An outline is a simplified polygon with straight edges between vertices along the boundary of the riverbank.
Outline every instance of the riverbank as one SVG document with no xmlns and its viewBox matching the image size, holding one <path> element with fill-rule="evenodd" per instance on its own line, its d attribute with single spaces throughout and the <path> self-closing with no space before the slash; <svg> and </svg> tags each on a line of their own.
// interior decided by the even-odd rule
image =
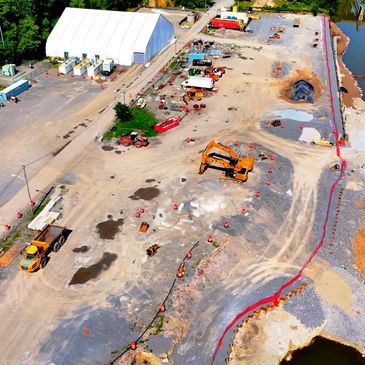
<svg viewBox="0 0 365 365">
<path fill-rule="evenodd" d="M 347 107 L 354 107 L 355 99 L 361 98 L 362 94 L 361 90 L 358 85 L 356 81 L 353 77 L 351 73 L 343 62 L 342 57 L 346 51 L 350 40 L 338 27 L 334 22 L 331 22 L 330 25 L 331 32 L 334 37 L 339 37 L 337 40 L 337 61 L 340 69 L 341 85 L 339 85 L 347 89 L 348 93 L 342 93 L 342 98 L 343 104 Z"/>
</svg>

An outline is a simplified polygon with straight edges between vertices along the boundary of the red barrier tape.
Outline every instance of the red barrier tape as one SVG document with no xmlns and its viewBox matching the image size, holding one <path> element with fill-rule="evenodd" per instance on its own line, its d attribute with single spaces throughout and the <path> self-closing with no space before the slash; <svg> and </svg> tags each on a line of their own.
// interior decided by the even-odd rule
<svg viewBox="0 0 365 365">
<path fill-rule="evenodd" d="M 213 365 L 217 355 L 222 345 L 223 340 L 228 332 L 229 332 L 236 323 L 239 320 L 248 313 L 257 308 L 265 304 L 272 303 L 276 306 L 278 306 L 280 296 L 285 289 L 301 278 L 302 274 L 305 269 L 316 255 L 322 246 L 326 235 L 327 224 L 329 219 L 330 208 L 332 201 L 334 192 L 339 182 L 342 178 L 346 167 L 346 160 L 341 155 L 341 145 L 339 139 L 339 135 L 336 118 L 335 109 L 333 104 L 332 85 L 330 74 L 330 69 L 328 56 L 327 37 L 327 33 L 326 28 L 328 25 L 327 17 L 323 17 L 323 27 L 325 48 L 324 46 L 327 71 L 329 83 L 331 111 L 333 116 L 334 128 L 333 134 L 336 140 L 336 153 L 341 162 L 341 173 L 332 185 L 330 191 L 326 215 L 321 238 L 313 251 L 298 273 L 298 274 L 284 284 L 270 297 L 266 297 L 251 305 L 238 314 L 236 316 L 225 329 L 219 339 L 212 358 L 211 365 Z"/>
</svg>

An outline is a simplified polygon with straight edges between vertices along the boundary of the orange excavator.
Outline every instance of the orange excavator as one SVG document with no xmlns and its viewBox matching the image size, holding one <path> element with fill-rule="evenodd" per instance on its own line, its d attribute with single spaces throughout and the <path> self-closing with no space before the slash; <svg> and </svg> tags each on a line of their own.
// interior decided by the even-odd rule
<svg viewBox="0 0 365 365">
<path fill-rule="evenodd" d="M 202 155 L 201 163 L 199 171 L 199 174 L 203 174 L 208 168 L 210 168 L 222 171 L 225 173 L 225 178 L 229 180 L 241 182 L 245 182 L 248 178 L 248 172 L 252 171 L 254 164 L 254 159 L 251 157 L 239 157 L 236 152 L 229 148 L 213 140 L 209 142 Z M 222 154 L 214 151 L 211 151 L 215 149 L 223 152 L 226 154 Z"/>
</svg>

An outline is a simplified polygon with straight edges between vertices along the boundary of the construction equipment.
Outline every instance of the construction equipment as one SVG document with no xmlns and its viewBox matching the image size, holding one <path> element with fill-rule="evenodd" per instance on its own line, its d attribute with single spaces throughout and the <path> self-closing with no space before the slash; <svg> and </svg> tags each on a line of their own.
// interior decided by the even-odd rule
<svg viewBox="0 0 365 365">
<path fill-rule="evenodd" d="M 128 135 L 124 135 L 120 138 L 119 143 L 127 147 L 128 146 L 133 145 L 138 148 L 142 147 L 143 146 L 147 146 L 149 143 L 148 138 L 139 134 L 138 132 L 133 131 Z"/>
<path fill-rule="evenodd" d="M 201 70 L 196 68 L 191 68 L 191 70 L 190 68 L 188 72 L 189 76 L 201 75 L 199 74 L 201 74 Z"/>
<path fill-rule="evenodd" d="M 241 182 L 245 182 L 248 177 L 248 172 L 252 171 L 254 164 L 254 159 L 251 157 L 239 157 L 237 153 L 230 148 L 212 140 L 208 144 L 205 149 L 202 155 L 201 163 L 199 171 L 199 174 L 203 174 L 208 168 L 210 168 L 218 170 L 223 171 L 225 175 L 225 179 Z M 227 153 L 224 155 L 217 152 L 210 152 L 214 149 Z"/>
<path fill-rule="evenodd" d="M 334 143 L 329 140 L 322 138 L 319 139 L 315 139 L 313 140 L 313 144 L 314 144 L 327 147 L 332 147 Z"/>
<path fill-rule="evenodd" d="M 197 90 L 193 88 L 187 90 L 185 96 L 184 94 L 183 100 L 187 103 L 190 101 L 188 100 L 201 101 L 203 98 L 203 94 L 202 92 Z"/>
<path fill-rule="evenodd" d="M 158 244 L 154 244 L 152 245 L 146 250 L 147 254 L 147 255 L 151 257 L 155 255 L 157 251 L 160 247 Z"/>
<path fill-rule="evenodd" d="M 44 268 L 49 260 L 48 256 L 51 251 L 56 252 L 59 250 L 64 243 L 66 239 L 65 232 L 66 231 L 65 227 L 58 226 L 54 225 L 47 225 L 32 241 L 30 245 L 25 249 L 24 255 L 20 261 L 20 266 L 21 270 L 29 272 L 33 272 L 40 268 Z"/>
</svg>

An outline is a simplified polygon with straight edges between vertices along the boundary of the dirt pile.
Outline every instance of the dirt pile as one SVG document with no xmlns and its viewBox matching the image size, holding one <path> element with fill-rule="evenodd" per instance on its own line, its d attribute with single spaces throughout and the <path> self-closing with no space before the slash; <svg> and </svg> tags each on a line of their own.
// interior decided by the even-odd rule
<svg viewBox="0 0 365 365">
<path fill-rule="evenodd" d="M 279 84 L 280 91 L 279 92 L 281 98 L 288 102 L 296 104 L 306 102 L 302 100 L 293 100 L 292 96 L 293 92 L 293 85 L 301 81 L 303 81 L 311 85 L 314 89 L 313 94 L 313 103 L 323 94 L 323 86 L 320 80 L 317 75 L 313 72 L 309 70 L 296 70 L 295 72 L 280 81 Z"/>
<path fill-rule="evenodd" d="M 361 271 L 365 272 L 365 223 L 364 221 L 362 226 L 359 230 L 357 234 L 353 239 L 353 244 L 355 255 L 355 264 L 357 268 Z M 364 203 L 363 214 L 365 214 L 365 200 Z"/>
</svg>

